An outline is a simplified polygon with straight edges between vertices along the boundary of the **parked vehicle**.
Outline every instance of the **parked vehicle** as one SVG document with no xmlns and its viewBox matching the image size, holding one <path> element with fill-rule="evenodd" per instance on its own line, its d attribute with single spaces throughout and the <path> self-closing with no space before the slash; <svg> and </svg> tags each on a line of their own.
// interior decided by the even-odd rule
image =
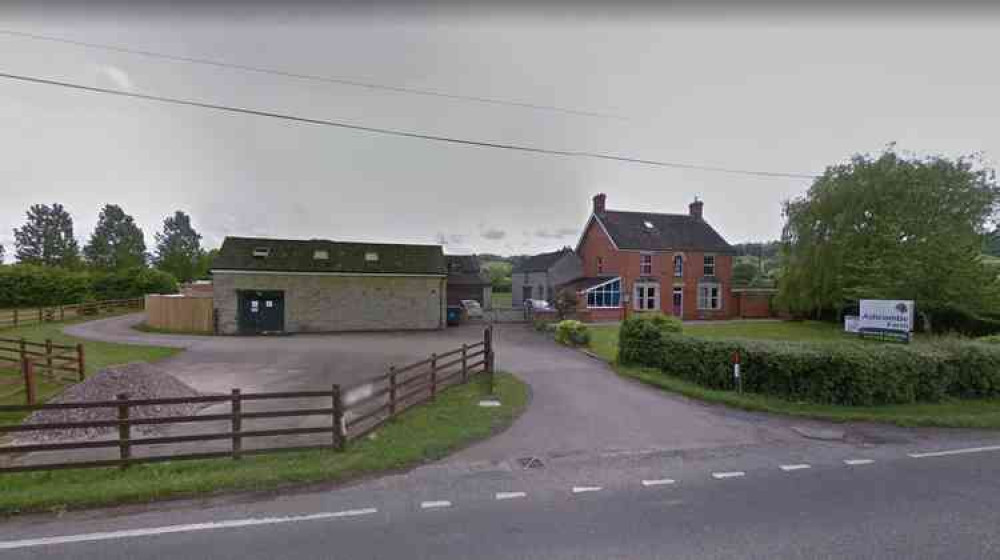
<svg viewBox="0 0 1000 560">
<path fill-rule="evenodd" d="M 467 318 L 483 318 L 483 310 L 479 302 L 475 300 L 461 300 L 461 305 L 465 313 Z"/>
<path fill-rule="evenodd" d="M 551 310 L 552 308 L 548 301 L 539 299 L 528 299 L 524 301 L 525 307 L 535 311 L 540 311 Z"/>
</svg>

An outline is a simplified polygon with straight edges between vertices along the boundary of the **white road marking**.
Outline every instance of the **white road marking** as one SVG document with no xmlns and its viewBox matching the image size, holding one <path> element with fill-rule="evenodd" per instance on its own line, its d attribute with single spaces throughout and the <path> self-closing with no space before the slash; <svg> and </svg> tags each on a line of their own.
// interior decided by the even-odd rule
<svg viewBox="0 0 1000 560">
<path fill-rule="evenodd" d="M 745 472 L 741 471 L 734 471 L 732 472 L 713 472 L 712 477 L 716 479 L 721 479 L 736 478 L 745 476 Z"/>
<path fill-rule="evenodd" d="M 432 509 L 452 507 L 452 503 L 449 501 L 442 500 L 440 501 L 427 501 L 421 502 L 420 508 L 424 509 Z"/>
<path fill-rule="evenodd" d="M 672 479 L 655 479 L 651 480 L 642 480 L 641 482 L 644 487 L 650 487 L 674 484 L 676 482 Z"/>
<path fill-rule="evenodd" d="M 806 464 L 791 464 L 787 465 L 780 465 L 780 469 L 787 472 L 789 471 L 793 471 L 806 469 L 810 469 L 812 465 Z"/>
<path fill-rule="evenodd" d="M 590 492 L 594 492 L 602 490 L 603 488 L 599 486 L 575 486 L 571 489 L 574 494 L 579 493 Z"/>
<path fill-rule="evenodd" d="M 242 519 L 203 523 L 176 525 L 128 530 L 37 538 L 13 541 L 0 541 L 0 550 L 35 547 L 48 545 L 65 544 L 130 538 L 168 534 L 276 524 L 281 524 L 367 515 L 377 513 L 375 508 L 360 509 L 295 516 Z"/>
<path fill-rule="evenodd" d="M 522 498 L 526 497 L 526 492 L 499 492 L 495 494 L 495 500 L 506 500 L 513 499 Z"/>
<path fill-rule="evenodd" d="M 912 458 L 919 458 L 936 457 L 954 455 L 976 453 L 996 451 L 1000 450 L 1000 446 L 987 446 L 985 447 L 981 447 L 958 449 L 933 452 L 913 453 L 909 453 L 908 456 Z"/>
<path fill-rule="evenodd" d="M 849 466 L 853 466 L 866 465 L 874 463 L 875 461 L 871 459 L 849 459 L 844 461 L 844 463 Z"/>
</svg>

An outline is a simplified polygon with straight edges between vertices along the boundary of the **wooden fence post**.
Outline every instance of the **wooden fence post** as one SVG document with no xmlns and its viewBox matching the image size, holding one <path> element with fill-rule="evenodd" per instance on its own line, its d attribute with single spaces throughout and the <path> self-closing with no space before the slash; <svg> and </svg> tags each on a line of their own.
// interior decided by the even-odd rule
<svg viewBox="0 0 1000 560">
<path fill-rule="evenodd" d="M 462 346 L 461 357 L 461 370 L 462 374 L 461 376 L 463 384 L 468 381 L 467 356 L 467 344 L 463 342 Z"/>
<path fill-rule="evenodd" d="M 344 424 L 344 412 L 341 392 L 341 388 L 339 384 L 332 384 L 332 404 L 333 442 L 334 448 L 338 451 L 343 451 L 346 446 L 346 430 Z"/>
<path fill-rule="evenodd" d="M 53 364 L 52 357 L 53 350 L 52 343 L 51 339 L 45 339 L 46 365 L 48 372 L 50 376 L 54 373 L 52 368 Z"/>
<path fill-rule="evenodd" d="M 38 323 L 40 323 L 40 324 L 44 322 L 43 317 L 43 308 L 39 307 L 38 310 Z"/>
<path fill-rule="evenodd" d="M 26 404 L 31 405 L 36 404 L 36 390 L 34 370 L 34 364 L 29 359 L 25 358 L 21 361 L 21 366 L 24 379 L 26 396 Z"/>
<path fill-rule="evenodd" d="M 131 457 L 130 432 L 130 408 L 127 402 L 129 395 L 122 393 L 116 394 L 116 400 L 120 401 L 124 401 L 117 405 L 117 415 L 119 422 L 118 428 L 120 459 L 123 461 L 120 468 L 125 469 L 129 466 L 129 460 Z"/>
<path fill-rule="evenodd" d="M 493 363 L 492 329 L 493 327 L 487 327 L 484 331 L 484 352 L 483 356 L 484 364 L 484 370 L 487 374 L 490 394 L 495 392 L 494 380 Z"/>
<path fill-rule="evenodd" d="M 78 375 L 79 381 L 83 381 L 85 378 L 85 362 L 84 345 L 81 343 L 76 344 L 77 358 Z"/>
<path fill-rule="evenodd" d="M 437 387 L 437 354 L 432 352 L 430 367 L 431 365 L 430 374 L 430 400 L 433 401 L 436 399 Z"/>
<path fill-rule="evenodd" d="M 232 434 L 232 456 L 235 461 L 241 459 L 242 443 L 242 439 L 241 435 L 242 427 L 242 417 L 241 396 L 240 389 L 234 387 L 231 392 L 231 404 L 232 426 L 231 430 Z"/>
<path fill-rule="evenodd" d="M 60 321 L 63 321 L 65 318 L 65 310 L 62 304 L 59 307 L 59 311 Z"/>
<path fill-rule="evenodd" d="M 19 318 L 18 310 L 16 307 L 13 311 L 13 326 L 16 327 L 18 326 Z"/>
<path fill-rule="evenodd" d="M 395 366 L 390 366 L 389 381 L 389 404 L 390 416 L 395 415 L 396 411 L 397 389 L 397 381 L 396 377 Z"/>
<path fill-rule="evenodd" d="M 19 357 L 22 362 L 27 358 L 26 353 L 26 340 L 22 336 L 19 341 Z"/>
</svg>

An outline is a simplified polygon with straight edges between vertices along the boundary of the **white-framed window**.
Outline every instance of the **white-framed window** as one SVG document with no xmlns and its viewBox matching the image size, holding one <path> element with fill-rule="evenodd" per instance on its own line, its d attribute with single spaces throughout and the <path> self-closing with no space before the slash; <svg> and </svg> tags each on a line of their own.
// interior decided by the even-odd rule
<svg viewBox="0 0 1000 560">
<path fill-rule="evenodd" d="M 660 309 L 660 298 L 659 287 L 657 284 L 641 283 L 635 283 L 635 290 L 634 308 L 639 311 L 653 311 Z"/>
<path fill-rule="evenodd" d="M 678 254 L 674 256 L 673 261 L 674 277 L 683 277 L 683 256 Z"/>
<path fill-rule="evenodd" d="M 652 275 L 653 265 L 653 254 L 644 253 L 640 255 L 640 275 L 644 275 L 647 276 Z"/>
<path fill-rule="evenodd" d="M 587 308 L 612 308 L 619 307 L 621 303 L 621 281 L 619 277 L 586 290 L 587 304 Z"/>
<path fill-rule="evenodd" d="M 599 256 L 596 259 L 597 273 L 602 275 L 603 271 L 603 257 Z"/>
<path fill-rule="evenodd" d="M 703 276 L 715 276 L 716 264 L 714 255 L 704 255 L 703 259 Z"/>
<path fill-rule="evenodd" d="M 719 284 L 712 284 L 706 283 L 698 285 L 698 309 L 703 310 L 718 310 L 722 308 L 721 292 L 721 288 Z"/>
</svg>

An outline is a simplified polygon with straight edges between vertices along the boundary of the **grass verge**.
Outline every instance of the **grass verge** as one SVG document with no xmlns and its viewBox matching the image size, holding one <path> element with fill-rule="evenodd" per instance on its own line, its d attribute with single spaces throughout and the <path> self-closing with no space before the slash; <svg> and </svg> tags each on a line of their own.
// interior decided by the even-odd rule
<svg viewBox="0 0 1000 560">
<path fill-rule="evenodd" d="M 862 407 L 853 407 L 788 401 L 780 398 L 766 395 L 709 389 L 655 369 L 620 365 L 617 360 L 618 326 L 600 326 L 591 328 L 590 350 L 609 363 L 619 375 L 665 390 L 709 403 L 720 404 L 740 409 L 839 422 L 881 422 L 907 427 L 934 427 L 1000 429 L 1000 399 L 950 399 L 936 403 L 919 403 Z M 718 338 L 729 338 L 724 333 L 742 333 L 742 338 L 753 338 L 787 340 L 830 340 L 829 333 L 841 334 L 821 323 L 804 322 L 788 323 L 765 323 L 761 322 L 685 326 L 685 334 Z"/>
<path fill-rule="evenodd" d="M 525 407 L 528 395 L 527 385 L 506 373 L 497 373 L 497 391 L 503 406 L 492 408 L 478 407 L 478 401 L 487 393 L 480 381 L 452 388 L 440 394 L 434 403 L 415 407 L 389 422 L 373 437 L 353 442 L 345 452 L 315 451 L 249 457 L 236 461 L 224 459 L 134 466 L 127 470 L 109 469 L 47 472 L 0 475 L 0 513 L 7 515 L 33 511 L 51 511 L 214 494 L 227 491 L 261 491 L 307 483 L 344 481 L 366 475 L 412 467 L 421 463 L 442 458 L 452 451 L 489 436 L 509 426 Z"/>
<path fill-rule="evenodd" d="M 108 366 L 133 362 L 151 362 L 172 356 L 182 351 L 178 349 L 150 346 L 131 345 L 85 340 L 63 334 L 62 329 L 70 324 L 94 320 L 95 316 L 60 322 L 50 322 L 0 330 L 0 338 L 23 338 L 33 341 L 42 341 L 49 339 L 58 344 L 74 345 L 81 342 L 84 346 L 86 374 L 91 375 Z M 0 405 L 25 404 L 24 388 L 19 368 L 0 368 Z M 39 375 L 37 384 L 39 402 L 44 402 L 58 393 L 73 381 L 62 382 L 46 380 L 44 375 Z M 0 412 L 0 424 L 19 422 L 25 413 Z M 109 316 L 105 315 L 96 318 L 106 318 Z"/>
</svg>

